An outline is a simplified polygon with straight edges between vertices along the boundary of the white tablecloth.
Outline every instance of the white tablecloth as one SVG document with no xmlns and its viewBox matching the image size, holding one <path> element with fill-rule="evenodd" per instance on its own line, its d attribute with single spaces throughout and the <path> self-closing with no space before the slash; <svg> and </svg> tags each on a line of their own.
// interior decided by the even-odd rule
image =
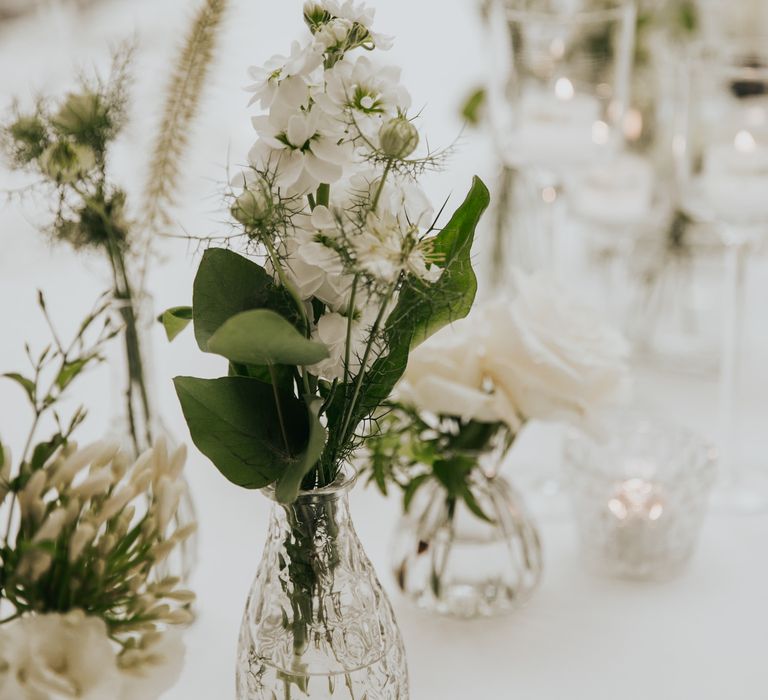
<svg viewBox="0 0 768 700">
<path fill-rule="evenodd" d="M 492 698 L 615 700 L 757 700 L 768 696 L 768 601 L 767 516 L 710 516 L 697 554 L 684 576 L 665 584 L 636 584 L 596 579 L 584 572 L 570 519 L 543 514 L 540 520 L 546 556 L 544 584 L 526 608 L 504 619 L 465 622 L 437 619 L 416 610 L 394 593 L 393 602 L 407 646 L 414 700 L 456 700 Z M 71 84 L 71 60 L 104 62 L 106 42 L 139 27 L 135 121 L 113 166 L 134 193 L 141 181 L 145 148 L 158 107 L 157 95 L 190 9 L 182 0 L 122 2 L 117 0 L 93 11 L 89 20 L 70 24 L 45 20 L 0 28 L 0 77 L 4 96 L 64 90 Z M 265 498 L 230 486 L 200 455 L 193 455 L 187 468 L 201 524 L 199 565 L 192 584 L 199 594 L 197 622 L 186 632 L 187 660 L 178 685 L 165 695 L 166 700 L 216 700 L 233 697 L 235 647 L 243 603 L 261 554 L 268 508 Z M 253 138 L 245 108 L 245 68 L 287 48 L 300 27 L 300 2 L 235 2 L 202 116 L 193 133 L 178 224 L 191 234 L 214 232 L 223 215 L 216 193 L 224 180 L 228 148 L 232 165 L 242 162 Z M 107 283 L 98 260 L 80 260 L 63 248 L 48 248 L 31 224 L 45 218 L 44 208 L 27 207 L 25 216 L 6 204 L 0 217 L 0 372 L 23 368 L 23 340 L 40 348 L 47 336 L 35 304 L 35 287 L 44 287 L 65 336 Z M 425 122 L 433 143 L 449 143 L 458 131 L 458 104 L 483 70 L 482 41 L 473 1 L 379 1 L 379 29 L 399 36 L 391 59 L 405 65 L 405 79 L 417 106 L 426 105 Z M 712 436 L 716 423 L 716 392 L 711 382 L 646 373 L 640 376 L 639 389 L 644 401 Z M 214 376 L 223 371 L 217 358 L 201 356 L 188 335 L 170 347 L 156 334 L 156 391 L 166 422 L 176 436 L 187 436 L 169 380 L 175 373 Z M 388 542 L 399 505 L 359 486 L 353 496 L 353 510 L 361 539 L 389 591 Z M 196 260 L 194 246 L 165 244 L 165 264 L 154 271 L 153 286 L 157 308 L 188 303 Z M 447 173 L 430 178 L 427 187 L 437 202 L 451 190 L 458 199 L 474 171 L 492 178 L 495 167 L 483 140 L 469 134 Z M 84 436 L 97 437 L 109 422 L 108 376 L 101 369 L 81 381 L 79 398 L 93 408 Z M 15 387 L 0 382 L 0 436 L 16 443 L 28 422 Z M 756 429 L 752 457 L 765 463 L 766 449 L 759 421 L 766 419 L 766 383 L 762 374 L 751 388 Z M 556 460 L 545 431 L 526 445 L 527 468 Z"/>
</svg>

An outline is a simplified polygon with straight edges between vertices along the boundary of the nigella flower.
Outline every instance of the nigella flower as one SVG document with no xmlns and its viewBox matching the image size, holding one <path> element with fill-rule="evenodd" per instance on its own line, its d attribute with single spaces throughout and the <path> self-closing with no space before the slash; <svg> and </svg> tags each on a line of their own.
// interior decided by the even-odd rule
<svg viewBox="0 0 768 700">
<path fill-rule="evenodd" d="M 351 162 L 352 154 L 351 144 L 343 142 L 338 123 L 330 119 L 320 110 L 313 106 L 306 111 L 299 111 L 292 114 L 283 122 L 273 113 L 268 116 L 254 117 L 252 121 L 260 137 L 248 156 L 251 164 L 257 170 L 265 171 L 274 169 L 276 185 L 285 189 L 289 195 L 312 192 L 322 183 L 333 184 L 343 176 L 344 166 Z"/>
<path fill-rule="evenodd" d="M 356 252 L 356 258 L 361 268 L 375 279 L 388 284 L 394 283 L 402 271 L 428 282 L 436 282 L 443 271 L 430 260 L 430 244 L 419 240 L 417 227 L 411 226 L 403 227 L 395 215 L 389 212 L 375 213 L 370 211 L 366 218 L 364 230 L 350 238 Z"/>
</svg>

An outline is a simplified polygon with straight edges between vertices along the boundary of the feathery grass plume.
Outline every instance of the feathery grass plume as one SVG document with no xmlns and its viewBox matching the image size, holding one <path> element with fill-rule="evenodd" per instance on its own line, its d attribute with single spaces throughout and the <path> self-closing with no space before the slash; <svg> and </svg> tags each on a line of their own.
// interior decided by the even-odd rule
<svg viewBox="0 0 768 700">
<path fill-rule="evenodd" d="M 147 258 L 151 248 L 152 234 L 162 227 L 171 224 L 171 219 L 168 208 L 174 204 L 176 188 L 181 171 L 181 159 L 188 144 L 189 126 L 196 116 L 216 46 L 217 38 L 229 0 L 205 0 L 196 15 L 182 47 L 169 83 L 161 121 L 152 151 L 154 155 L 150 166 L 144 195 L 145 201 L 145 274 Z"/>
</svg>

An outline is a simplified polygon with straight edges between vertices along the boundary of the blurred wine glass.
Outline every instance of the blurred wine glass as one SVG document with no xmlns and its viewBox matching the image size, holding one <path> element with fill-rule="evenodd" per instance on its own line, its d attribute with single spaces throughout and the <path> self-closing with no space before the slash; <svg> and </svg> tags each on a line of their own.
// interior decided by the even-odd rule
<svg viewBox="0 0 768 700">
<path fill-rule="evenodd" d="M 768 231 L 768 57 L 765 41 L 742 41 L 735 43 L 701 44 L 692 48 L 680 67 L 681 100 L 677 128 L 673 145 L 682 209 L 695 221 L 713 223 L 717 229 L 724 256 L 724 306 L 720 376 L 721 470 L 724 478 L 714 497 L 723 507 L 740 511 L 753 511 L 768 508 L 768 472 L 747 463 L 739 422 L 744 352 L 745 282 L 750 258 L 764 247 Z"/>
<path fill-rule="evenodd" d="M 489 107 L 494 138 L 503 162 L 534 182 L 536 195 L 534 204 L 540 215 L 536 235 L 543 238 L 546 261 L 558 272 L 558 257 L 562 257 L 559 238 L 562 191 L 570 180 L 601 159 L 608 160 L 622 143 L 621 122 L 628 101 L 635 21 L 635 4 L 624 0 L 493 0 L 489 24 L 493 59 L 489 80 Z"/>
</svg>

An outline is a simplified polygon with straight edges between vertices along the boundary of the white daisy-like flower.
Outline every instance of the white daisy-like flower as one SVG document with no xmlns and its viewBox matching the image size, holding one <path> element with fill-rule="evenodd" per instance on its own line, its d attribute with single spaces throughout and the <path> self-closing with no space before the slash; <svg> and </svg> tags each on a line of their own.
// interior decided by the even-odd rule
<svg viewBox="0 0 768 700">
<path fill-rule="evenodd" d="M 401 272 L 412 274 L 427 282 L 436 282 L 442 273 L 441 268 L 428 262 L 428 248 L 418 240 L 418 230 L 412 226 L 402 227 L 396 216 L 388 212 L 375 213 L 371 212 L 367 215 L 365 230 L 350 239 L 356 251 L 357 261 L 361 268 L 380 281 L 387 283 L 393 283 Z"/>
<path fill-rule="evenodd" d="M 268 116 L 253 117 L 253 124 L 260 138 L 249 154 L 250 164 L 258 170 L 275 172 L 275 185 L 286 189 L 288 195 L 301 194 L 314 191 L 321 183 L 333 184 L 343 176 L 345 166 L 351 163 L 352 153 L 350 144 L 343 142 L 338 130 L 338 124 L 329 119 L 322 111 L 312 106 L 308 111 L 298 111 L 291 113 L 284 122 L 272 113 Z"/>
<path fill-rule="evenodd" d="M 294 41 L 289 56 L 275 55 L 261 67 L 255 66 L 248 68 L 248 73 L 254 83 L 245 89 L 254 93 L 248 105 L 258 102 L 263 109 L 269 109 L 272 105 L 280 87 L 288 78 L 295 77 L 308 80 L 313 72 L 322 65 L 323 59 L 322 53 L 317 51 L 314 44 L 302 45 L 299 41 Z"/>
<path fill-rule="evenodd" d="M 410 95 L 400 83 L 400 69 L 393 66 L 378 66 L 366 56 L 359 56 L 354 61 L 348 60 L 339 61 L 333 68 L 325 73 L 325 90 L 314 97 L 318 104 L 328 114 L 340 119 L 345 119 L 345 113 L 349 114 L 357 127 L 367 140 L 375 142 L 384 120 L 408 109 L 411 102 Z"/>
<path fill-rule="evenodd" d="M 323 8 L 333 17 L 361 25 L 367 29 L 377 49 L 388 50 L 392 45 L 392 37 L 373 32 L 372 28 L 375 17 L 375 8 L 369 7 L 363 3 L 356 3 L 352 0 L 341 2 L 337 0 L 323 0 L 319 2 L 305 2 L 305 10 L 312 6 L 318 6 Z"/>
</svg>

